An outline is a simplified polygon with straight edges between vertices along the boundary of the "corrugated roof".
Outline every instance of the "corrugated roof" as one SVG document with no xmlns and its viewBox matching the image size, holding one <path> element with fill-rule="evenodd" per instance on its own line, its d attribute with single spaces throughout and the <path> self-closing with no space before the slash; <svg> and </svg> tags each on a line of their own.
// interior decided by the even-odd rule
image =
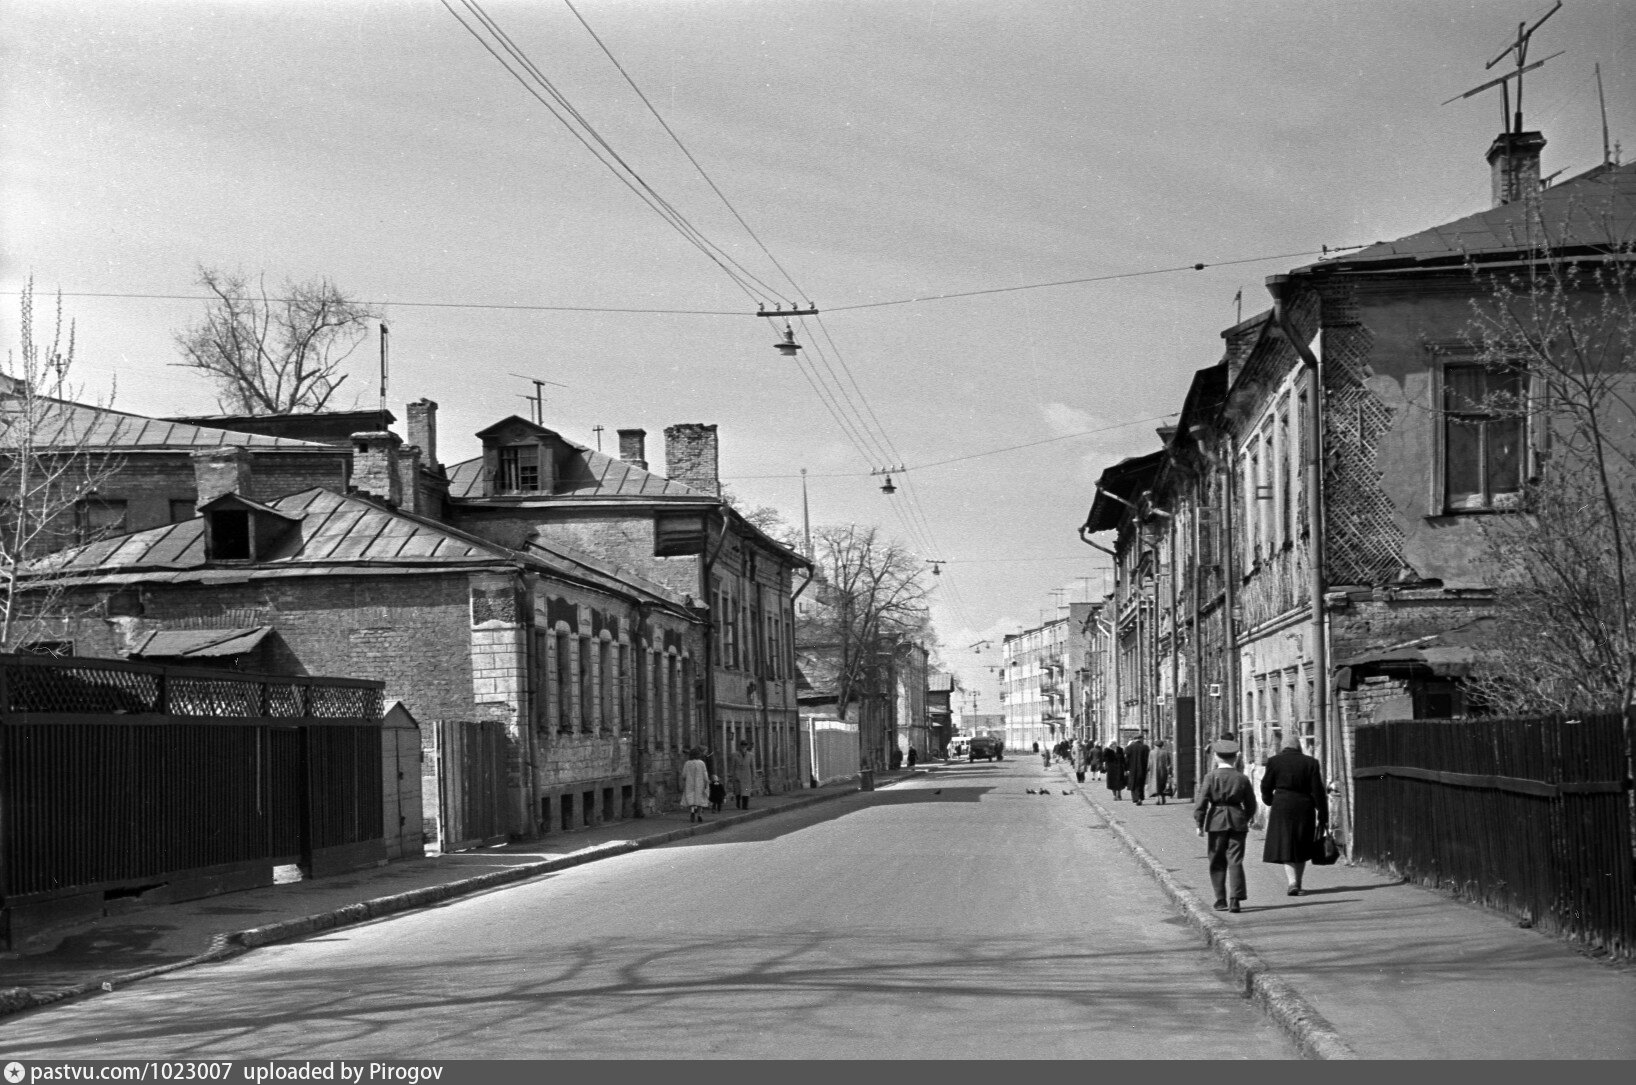
<svg viewBox="0 0 1636 1085">
<path fill-rule="evenodd" d="M 692 498 L 704 500 L 717 500 L 713 496 L 611 456 L 581 446 L 558 436 L 571 450 L 560 470 L 557 487 L 551 496 L 585 498 Z M 484 498 L 482 456 L 453 465 L 448 469 L 451 499 Z M 526 499 L 529 495 L 516 495 Z"/>
<path fill-rule="evenodd" d="M 1538 197 L 1538 217 L 1531 213 L 1531 202 L 1518 201 L 1492 208 L 1393 241 L 1377 243 L 1350 255 L 1301 267 L 1297 273 L 1320 269 L 1335 270 L 1457 261 L 1470 257 L 1498 256 L 1539 247 L 1541 230 L 1553 250 L 1591 249 L 1628 243 L 1636 233 L 1636 162 L 1620 166 L 1600 167 L 1544 190 Z"/>
<path fill-rule="evenodd" d="M 335 446 L 288 438 L 271 437 L 143 416 L 96 406 L 52 399 L 44 399 L 52 408 L 45 417 L 40 443 L 45 444 L 104 449 L 153 451 L 162 450 L 185 450 L 229 446 L 295 451 L 336 453 Z M 0 412 L 4 412 L 4 400 L 0 400 Z"/>
<path fill-rule="evenodd" d="M 271 625 L 241 628 L 208 630 L 174 630 L 154 632 L 127 654 L 133 658 L 221 658 L 240 654 L 253 650 L 272 630 Z"/>
</svg>

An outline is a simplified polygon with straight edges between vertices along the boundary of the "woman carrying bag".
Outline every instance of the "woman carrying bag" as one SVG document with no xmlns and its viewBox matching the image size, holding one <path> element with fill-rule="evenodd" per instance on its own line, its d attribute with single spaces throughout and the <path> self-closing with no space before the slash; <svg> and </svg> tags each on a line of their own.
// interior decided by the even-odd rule
<svg viewBox="0 0 1636 1085">
<path fill-rule="evenodd" d="M 1329 816 L 1327 794 L 1319 761 L 1301 751 L 1301 739 L 1292 731 L 1285 734 L 1279 753 L 1267 761 L 1260 786 L 1261 798 L 1269 809 L 1263 861 L 1281 863 L 1285 866 L 1289 896 L 1301 896 L 1304 870 L 1308 862 L 1320 857 L 1320 846 L 1327 833 Z"/>
</svg>

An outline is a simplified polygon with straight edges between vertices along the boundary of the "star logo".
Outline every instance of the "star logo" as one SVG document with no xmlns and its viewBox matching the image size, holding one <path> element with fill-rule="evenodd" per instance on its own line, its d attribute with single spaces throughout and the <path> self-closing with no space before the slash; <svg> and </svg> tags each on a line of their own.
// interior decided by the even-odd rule
<svg viewBox="0 0 1636 1085">
<path fill-rule="evenodd" d="M 24 1066 L 20 1062 L 13 1061 L 6 1064 L 4 1068 L 4 1079 L 11 1085 L 17 1085 L 24 1080 L 26 1073 Z"/>
</svg>

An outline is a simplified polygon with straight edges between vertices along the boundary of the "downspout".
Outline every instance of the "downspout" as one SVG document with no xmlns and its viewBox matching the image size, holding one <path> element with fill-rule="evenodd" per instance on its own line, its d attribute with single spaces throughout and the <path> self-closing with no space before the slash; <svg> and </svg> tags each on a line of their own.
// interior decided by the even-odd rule
<svg viewBox="0 0 1636 1085">
<path fill-rule="evenodd" d="M 717 509 L 721 514 L 720 532 L 714 546 L 706 553 L 701 552 L 701 572 L 700 589 L 705 617 L 704 658 L 705 714 L 708 725 L 707 730 L 716 732 L 717 762 L 712 765 L 713 772 L 721 773 L 725 770 L 726 743 L 725 723 L 719 720 L 716 705 L 716 666 L 714 646 L 718 617 L 715 611 L 715 601 L 711 593 L 711 578 L 715 562 L 724 544 L 727 531 L 727 517 L 724 511 Z"/>
<path fill-rule="evenodd" d="M 1308 526 L 1309 591 L 1312 609 L 1315 721 L 1324 738 L 1328 778 L 1340 790 L 1345 817 L 1341 827 L 1350 838 L 1350 786 L 1343 776 L 1344 763 L 1339 728 L 1330 707 L 1327 616 L 1325 606 L 1324 534 L 1322 484 L 1322 401 L 1323 387 L 1321 361 L 1294 328 L 1287 304 L 1291 281 L 1287 275 L 1275 275 L 1269 278 L 1267 286 L 1274 300 L 1274 316 L 1282 333 L 1295 349 L 1309 375 L 1306 454 L 1304 467 Z"/>
<path fill-rule="evenodd" d="M 1236 549 L 1234 545 L 1236 518 L 1234 499 L 1236 490 L 1232 469 L 1233 458 L 1230 440 L 1220 468 L 1223 490 L 1223 518 L 1218 527 L 1222 538 L 1223 582 L 1223 640 L 1225 655 L 1223 672 L 1226 703 L 1222 707 L 1221 722 L 1223 731 L 1237 739 L 1241 726 L 1239 690 L 1240 667 L 1235 585 L 1238 574 Z"/>
<path fill-rule="evenodd" d="M 1173 747 L 1176 740 L 1176 731 L 1179 726 L 1179 710 L 1176 702 L 1180 692 L 1179 679 L 1180 641 L 1178 620 L 1178 556 L 1176 520 L 1173 515 L 1170 519 L 1170 662 L 1171 680 L 1169 702 L 1171 729 L 1165 734 Z"/>
<path fill-rule="evenodd" d="M 1095 549 L 1107 554 L 1114 559 L 1115 589 L 1113 596 L 1113 612 L 1109 620 L 1109 649 L 1105 661 L 1110 664 L 1104 672 L 1104 682 L 1108 682 L 1111 676 L 1111 691 L 1104 691 L 1104 707 L 1111 705 L 1112 736 L 1116 739 L 1118 731 L 1117 724 L 1121 708 L 1119 676 L 1119 602 L 1118 581 L 1120 570 L 1117 553 L 1089 538 L 1089 520 L 1079 528 L 1080 540 Z M 1111 721 L 1104 717 L 1098 730 L 1105 730 Z M 1103 740 L 1099 732 L 1098 743 Z"/>
<path fill-rule="evenodd" d="M 644 801 L 647 766 L 646 750 L 647 740 L 646 698 L 643 693 L 648 671 L 644 647 L 647 628 L 648 605 L 639 600 L 635 602 L 636 620 L 631 643 L 631 651 L 634 658 L 633 691 L 632 762 L 633 772 L 633 815 L 637 818 L 646 818 Z"/>
</svg>

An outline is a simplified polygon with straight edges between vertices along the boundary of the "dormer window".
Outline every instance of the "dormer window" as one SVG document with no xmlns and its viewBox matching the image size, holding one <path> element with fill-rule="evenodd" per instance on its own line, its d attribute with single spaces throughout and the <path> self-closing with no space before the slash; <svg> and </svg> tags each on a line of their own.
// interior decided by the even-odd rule
<svg viewBox="0 0 1636 1085">
<path fill-rule="evenodd" d="M 531 443 L 523 445 L 508 445 L 499 448 L 498 492 L 507 494 L 540 492 L 540 445 Z"/>
<path fill-rule="evenodd" d="M 236 509 L 220 509 L 213 512 L 210 517 L 212 551 L 211 558 L 218 561 L 250 561 L 252 556 L 251 541 L 250 513 L 246 510 Z"/>
</svg>

